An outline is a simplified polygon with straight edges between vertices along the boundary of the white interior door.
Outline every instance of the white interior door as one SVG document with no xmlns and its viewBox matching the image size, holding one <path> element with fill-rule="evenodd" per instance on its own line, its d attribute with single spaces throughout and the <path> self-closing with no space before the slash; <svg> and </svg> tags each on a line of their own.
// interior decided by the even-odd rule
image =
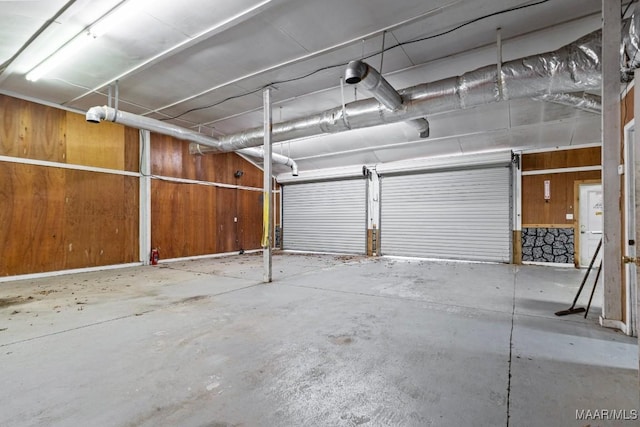
<svg viewBox="0 0 640 427">
<path fill-rule="evenodd" d="M 579 186 L 580 190 L 579 196 L 580 200 L 579 214 L 580 246 L 580 266 L 588 266 L 597 248 L 599 242 L 602 237 L 603 223 L 603 206 L 602 189 L 601 184 L 584 184 Z M 593 267 L 597 267 L 603 251 L 600 251 L 598 258 Z"/>
<path fill-rule="evenodd" d="M 630 257 L 636 257 L 636 238 L 635 191 L 635 156 L 633 148 L 634 134 L 634 127 L 625 127 L 625 137 L 624 141 L 625 151 L 625 159 L 624 163 L 625 167 L 624 193 L 625 197 L 625 226 L 626 224 L 625 254 Z M 628 335 L 637 335 L 637 325 L 635 313 L 637 308 L 634 303 L 637 297 L 636 265 L 633 263 L 625 263 L 627 307 L 626 320 L 626 325 L 631 326 L 627 331 Z"/>
</svg>

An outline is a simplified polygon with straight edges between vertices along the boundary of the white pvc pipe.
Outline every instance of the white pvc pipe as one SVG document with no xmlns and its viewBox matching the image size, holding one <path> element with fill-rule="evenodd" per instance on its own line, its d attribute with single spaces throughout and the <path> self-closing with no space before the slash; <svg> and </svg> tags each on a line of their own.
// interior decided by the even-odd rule
<svg viewBox="0 0 640 427">
<path fill-rule="evenodd" d="M 104 120 L 123 124 L 132 127 L 175 137 L 175 138 L 194 142 L 200 145 L 212 147 L 220 147 L 218 140 L 196 132 L 154 119 L 122 111 L 106 106 L 97 106 L 89 109 L 86 114 L 86 121 L 93 123 L 98 123 Z M 285 165 L 291 168 L 294 176 L 298 176 L 298 167 L 294 159 L 273 152 L 272 157 L 274 163 Z M 248 156 L 262 158 L 263 156 L 263 151 L 262 147 L 252 147 L 243 149 L 237 151 Z"/>
</svg>

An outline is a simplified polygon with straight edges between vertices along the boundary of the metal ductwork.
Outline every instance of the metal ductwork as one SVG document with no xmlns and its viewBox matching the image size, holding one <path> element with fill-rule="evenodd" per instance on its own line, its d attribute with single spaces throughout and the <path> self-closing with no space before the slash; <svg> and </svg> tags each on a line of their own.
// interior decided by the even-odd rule
<svg viewBox="0 0 640 427">
<path fill-rule="evenodd" d="M 541 95 L 534 98 L 536 100 L 554 103 L 569 106 L 590 112 L 600 114 L 602 110 L 601 97 L 597 95 L 593 95 L 585 92 L 580 93 L 558 93 Z"/>
<path fill-rule="evenodd" d="M 622 24 L 621 64 L 621 77 L 623 81 L 631 81 L 634 77 L 634 70 L 640 66 L 640 14 L 637 13 L 637 5 L 635 5 L 633 14 L 629 19 L 625 19 Z"/>
<path fill-rule="evenodd" d="M 388 109 L 394 111 L 402 108 L 403 104 L 402 96 L 393 87 L 377 70 L 361 60 L 350 61 L 345 70 L 345 81 L 349 84 L 359 84 L 367 90 L 377 101 Z M 421 138 L 425 138 L 429 136 L 429 122 L 424 118 L 421 118 L 408 121 L 411 126 L 417 129 Z"/>
<path fill-rule="evenodd" d="M 298 167 L 296 162 L 292 159 L 286 156 L 272 152 L 272 159 L 273 163 L 281 164 L 290 167 L 292 172 L 292 176 L 298 176 Z M 260 159 L 264 159 L 264 147 L 252 147 L 251 148 L 247 148 L 235 151 L 236 152 L 252 157 Z"/>
<path fill-rule="evenodd" d="M 383 105 L 390 110 L 396 110 L 401 107 L 403 102 L 401 96 L 379 72 L 361 60 L 350 61 L 345 70 L 345 81 L 349 84 L 359 84 L 372 94 L 371 95 Z"/>
<path fill-rule="evenodd" d="M 272 130 L 273 142 L 283 141 L 326 133 L 332 133 L 422 118 L 431 114 L 472 107 L 505 100 L 536 97 L 548 94 L 567 93 L 599 89 L 601 85 L 601 31 L 598 30 L 583 37 L 574 42 L 555 51 L 502 63 L 500 80 L 496 65 L 486 66 L 458 76 L 406 88 L 398 92 L 403 101 L 402 108 L 390 110 L 374 98 L 357 101 L 309 116 L 274 124 Z M 261 145 L 263 140 L 263 128 L 259 127 L 220 138 L 214 146 L 200 147 L 201 152 L 223 152 Z M 197 144 L 192 144 L 190 148 L 192 153 L 198 152 Z"/>
<path fill-rule="evenodd" d="M 197 153 L 204 154 L 202 148 L 207 147 L 218 147 L 218 140 L 199 133 L 154 119 L 121 111 L 107 106 L 97 106 L 89 109 L 86 114 L 86 121 L 93 123 L 99 123 L 104 120 L 118 123 L 138 129 L 142 129 L 170 136 L 195 143 Z M 294 176 L 298 176 L 298 168 L 296 162 L 290 158 L 276 153 L 272 153 L 272 159 L 274 163 L 285 165 L 290 167 Z M 260 158 L 264 158 L 264 151 L 260 148 L 246 148 L 237 150 L 225 150 L 228 151 L 237 151 L 240 153 L 251 157 Z"/>
</svg>

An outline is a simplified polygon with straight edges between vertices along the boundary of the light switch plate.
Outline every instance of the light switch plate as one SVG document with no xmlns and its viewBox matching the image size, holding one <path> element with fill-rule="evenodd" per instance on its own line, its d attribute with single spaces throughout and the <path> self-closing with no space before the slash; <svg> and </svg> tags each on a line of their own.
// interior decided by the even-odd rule
<svg viewBox="0 0 640 427">
<path fill-rule="evenodd" d="M 573 220 L 574 218 L 573 214 L 569 213 L 567 213 L 566 216 L 566 220 Z"/>
</svg>

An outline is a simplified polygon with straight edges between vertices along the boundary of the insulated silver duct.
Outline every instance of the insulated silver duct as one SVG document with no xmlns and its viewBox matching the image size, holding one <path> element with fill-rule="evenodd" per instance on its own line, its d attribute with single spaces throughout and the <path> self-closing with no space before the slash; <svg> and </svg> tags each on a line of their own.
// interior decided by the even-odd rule
<svg viewBox="0 0 640 427">
<path fill-rule="evenodd" d="M 367 90 L 374 98 L 388 109 L 394 111 L 403 107 L 403 100 L 400 94 L 393 87 L 377 70 L 361 60 L 350 61 L 345 70 L 345 81 L 349 84 L 359 84 Z M 409 124 L 417 130 L 421 138 L 425 138 L 429 136 L 429 124 L 426 119 L 422 118 L 408 121 Z"/>
<path fill-rule="evenodd" d="M 373 97 L 390 110 L 395 110 L 401 107 L 403 102 L 401 96 L 381 74 L 376 70 L 363 61 L 357 60 L 349 62 L 345 71 L 345 81 L 349 84 L 359 84 L 369 91 Z"/>
<path fill-rule="evenodd" d="M 549 94 L 600 89 L 601 83 L 601 31 L 599 30 L 555 51 L 502 63 L 502 79 L 498 79 L 496 65 L 486 66 L 459 76 L 407 88 L 398 92 L 404 101 L 403 108 L 391 111 L 374 98 L 357 101 L 310 116 L 273 124 L 272 141 L 277 142 L 326 133 L 331 133 L 417 119 L 432 114 L 477 106 L 509 99 L 528 98 Z M 223 152 L 261 145 L 263 138 L 263 127 L 258 127 L 220 138 L 215 146 L 201 147 L 200 152 Z M 191 144 L 191 153 L 198 152 L 197 144 Z M 500 80 L 503 87 L 498 87 Z"/>
<path fill-rule="evenodd" d="M 97 106 L 89 109 L 86 114 L 86 121 L 93 123 L 98 123 L 103 120 L 114 122 L 129 126 L 134 128 L 147 130 L 161 134 L 172 136 L 176 138 L 196 143 L 197 151 L 202 154 L 201 149 L 205 147 L 217 147 L 218 140 L 196 132 L 173 125 L 154 119 L 125 112 L 106 106 Z M 280 154 L 272 153 L 272 159 L 274 163 L 285 165 L 290 167 L 294 176 L 298 176 L 298 168 L 296 162 L 289 158 Z M 264 154 L 262 148 L 246 148 L 237 151 L 250 157 L 263 158 Z"/>
<path fill-rule="evenodd" d="M 547 102 L 570 106 L 586 111 L 600 114 L 602 110 L 601 97 L 584 92 L 580 93 L 561 93 L 547 94 L 536 97 L 534 99 Z"/>
<path fill-rule="evenodd" d="M 298 167 L 296 162 L 292 159 L 283 155 L 272 152 L 272 155 L 271 155 L 273 163 L 281 164 L 290 167 L 292 171 L 292 176 L 298 176 Z M 248 156 L 260 159 L 264 159 L 264 147 L 252 147 L 239 150 L 237 152 Z"/>
<path fill-rule="evenodd" d="M 621 75 L 623 81 L 629 81 L 633 79 L 634 75 L 633 71 L 640 66 L 640 16 L 635 9 L 630 19 L 623 20 L 622 31 L 621 58 Z M 633 7 L 637 10 L 637 5 Z"/>
</svg>

